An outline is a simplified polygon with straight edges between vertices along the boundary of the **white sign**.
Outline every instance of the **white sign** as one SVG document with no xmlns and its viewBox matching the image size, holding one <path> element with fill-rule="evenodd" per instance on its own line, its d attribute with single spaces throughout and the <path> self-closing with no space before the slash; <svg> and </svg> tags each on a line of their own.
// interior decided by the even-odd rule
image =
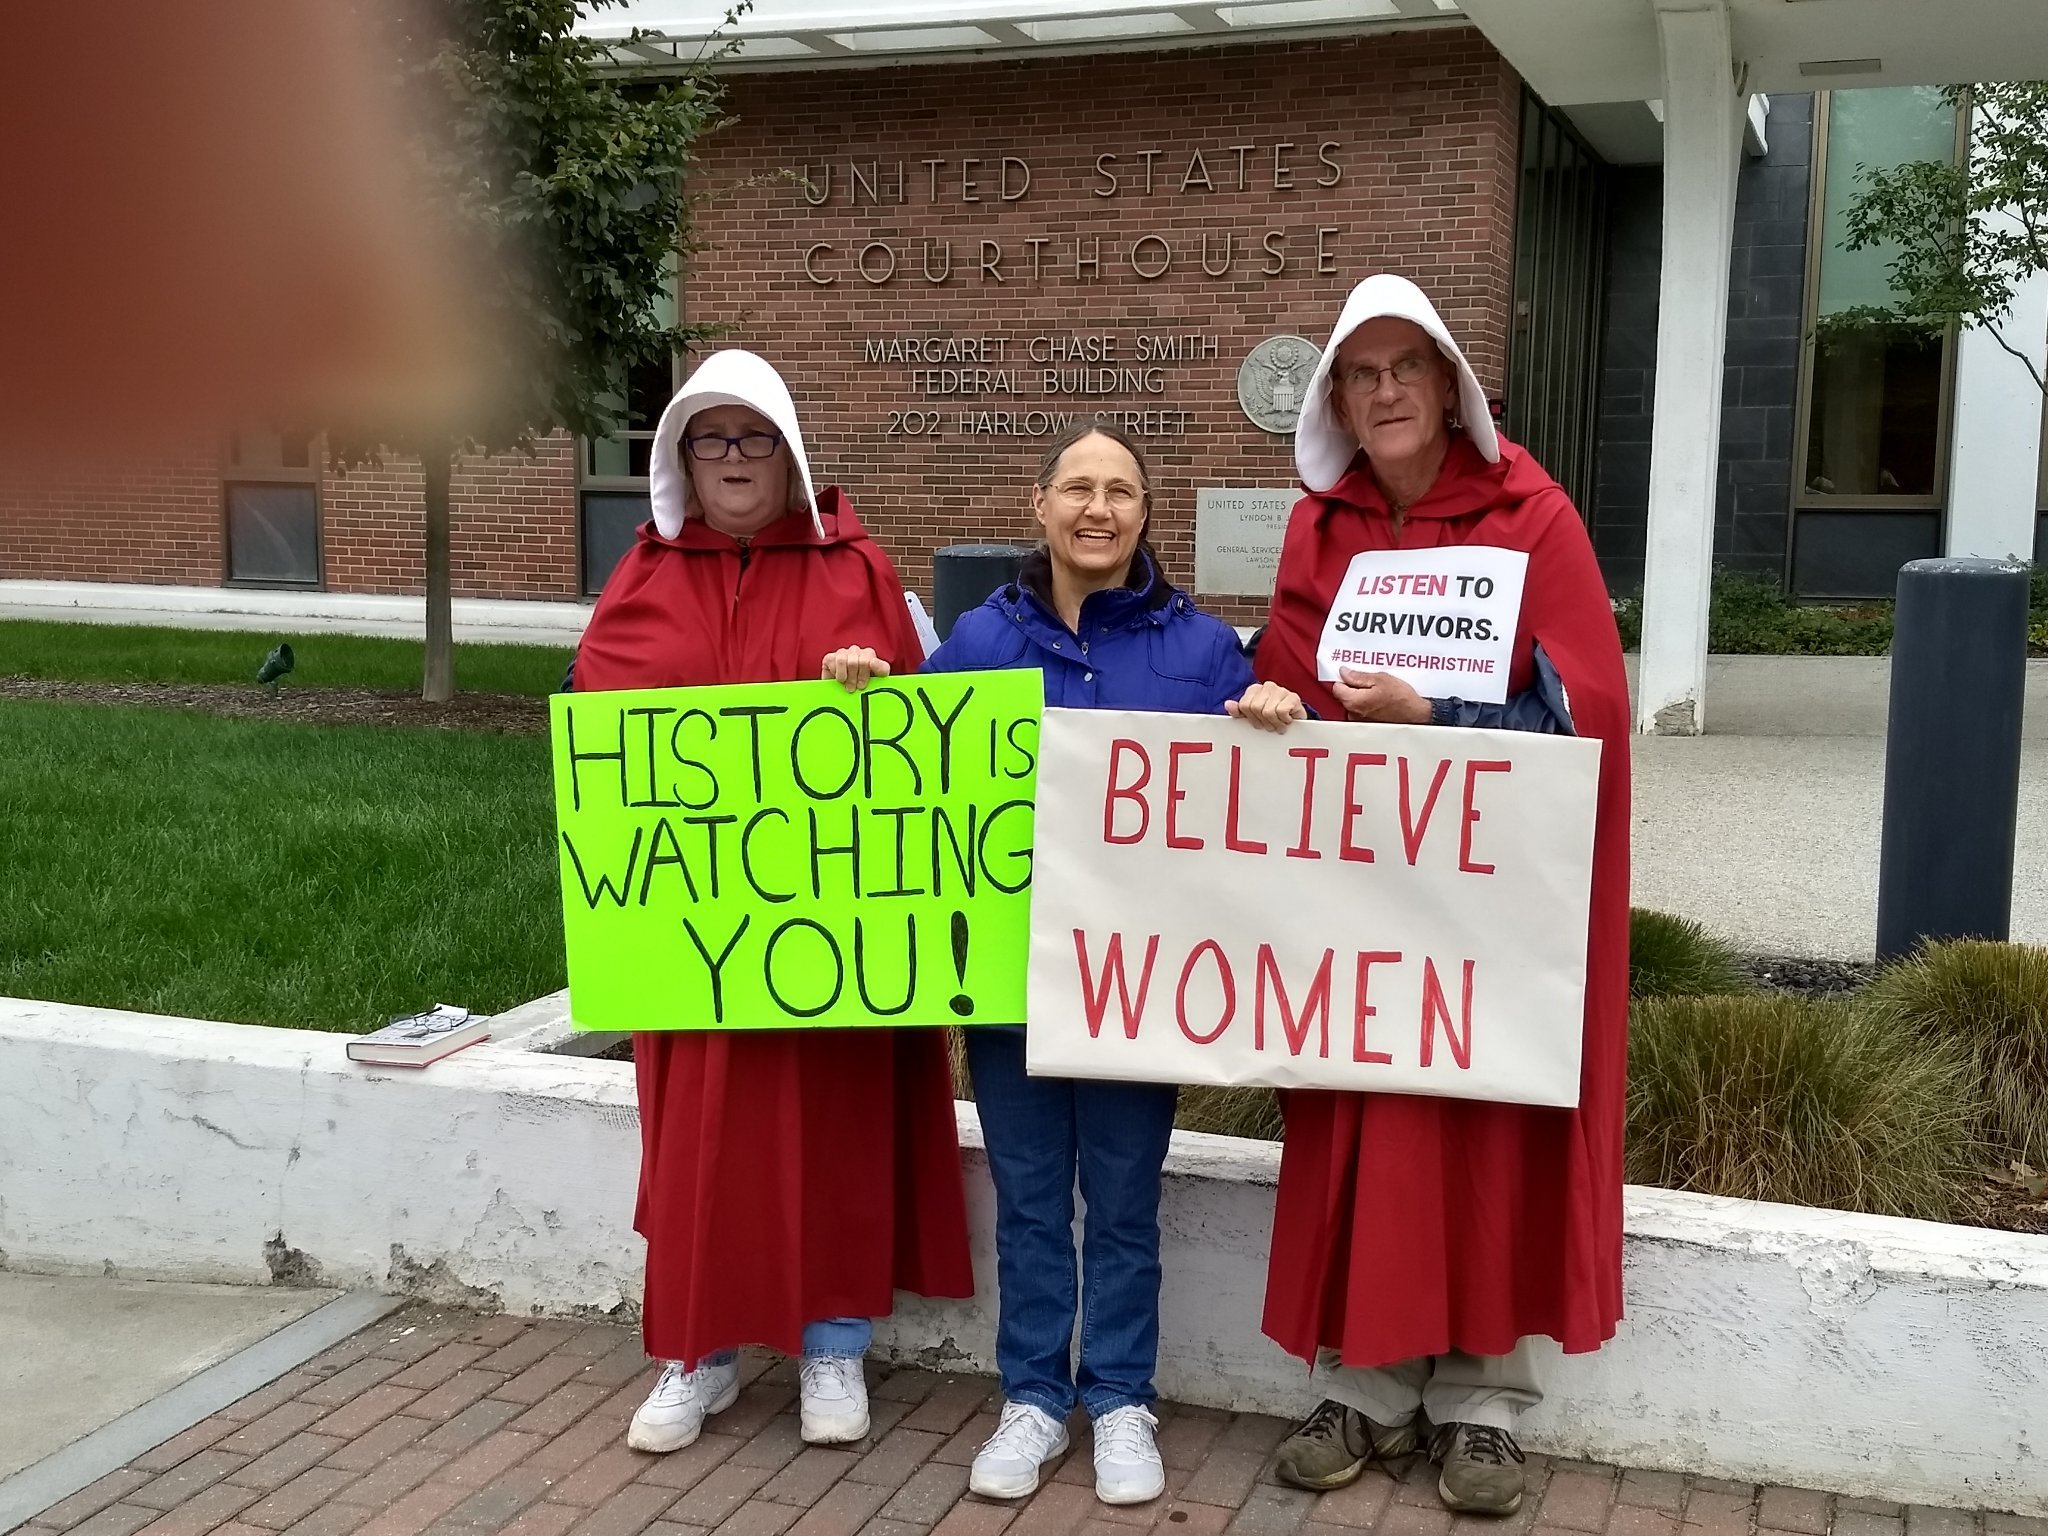
<svg viewBox="0 0 2048 1536">
<path fill-rule="evenodd" d="M 1485 545 L 1460 545 L 1429 549 L 1360 552 L 1352 559 L 1326 619 L 1319 648 L 1318 675 L 1325 682 L 1338 680 L 1340 667 L 1389 673 L 1407 682 L 1425 697 L 1504 703 L 1528 559 L 1526 552 Z"/>
<path fill-rule="evenodd" d="M 1289 517 L 1301 493 L 1294 488 L 1250 488 L 1204 487 L 1197 490 L 1196 523 L 1196 591 L 1208 594 L 1270 597 L 1274 589 L 1280 554 Z"/>
<path fill-rule="evenodd" d="M 1148 1081 L 1385 1091 L 1559 1106 L 1577 1104 L 1599 741 L 1499 731 L 1305 721 L 1276 736 L 1226 718 L 1049 708 L 1042 723 L 1029 975 L 1027 1063 L 1033 1074 Z"/>
</svg>

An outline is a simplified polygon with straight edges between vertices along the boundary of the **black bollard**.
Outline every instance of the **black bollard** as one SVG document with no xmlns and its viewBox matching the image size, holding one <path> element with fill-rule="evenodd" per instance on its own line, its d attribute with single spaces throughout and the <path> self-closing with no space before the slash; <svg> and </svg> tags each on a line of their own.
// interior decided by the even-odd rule
<svg viewBox="0 0 2048 1536">
<path fill-rule="evenodd" d="M 1960 938 L 2003 940 L 2009 937 L 2024 697 L 2029 585 L 2027 568 L 2017 562 L 1958 558 L 1913 561 L 1901 569 L 1897 589 L 1882 823 L 1876 950 L 1880 963 L 1902 958 L 1927 941 Z"/>
<path fill-rule="evenodd" d="M 1001 544 L 962 544 L 941 547 L 934 554 L 934 626 L 941 640 L 947 639 L 958 616 L 985 601 L 996 589 L 1016 579 L 1023 559 L 1031 552 L 1028 546 Z"/>
</svg>

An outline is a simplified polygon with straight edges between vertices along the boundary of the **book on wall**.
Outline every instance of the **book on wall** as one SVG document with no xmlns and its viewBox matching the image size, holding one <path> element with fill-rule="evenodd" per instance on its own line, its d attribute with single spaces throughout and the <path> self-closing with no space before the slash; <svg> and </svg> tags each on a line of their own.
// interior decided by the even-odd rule
<svg viewBox="0 0 2048 1536">
<path fill-rule="evenodd" d="M 346 1048 L 349 1059 L 371 1065 L 421 1067 L 489 1037 L 489 1019 L 453 1005 L 439 1004 L 423 1012 L 393 1019 L 375 1032 L 350 1039 Z"/>
</svg>

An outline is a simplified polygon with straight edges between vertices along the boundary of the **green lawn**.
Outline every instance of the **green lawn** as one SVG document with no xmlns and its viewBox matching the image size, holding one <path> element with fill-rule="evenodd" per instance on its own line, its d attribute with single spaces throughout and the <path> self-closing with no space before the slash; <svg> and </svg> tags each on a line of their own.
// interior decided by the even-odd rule
<svg viewBox="0 0 2048 1536">
<path fill-rule="evenodd" d="M 281 640 L 292 644 L 296 665 L 285 686 L 418 690 L 421 684 L 423 647 L 420 641 L 337 634 L 255 630 L 205 630 L 16 620 L 0 622 L 0 677 L 15 675 L 62 681 L 141 683 L 250 683 L 269 650 Z M 573 650 L 568 646 L 465 644 L 456 646 L 457 687 L 466 691 L 543 695 L 557 690 Z"/>
<path fill-rule="evenodd" d="M 0 700 L 0 994 L 236 1021 L 358 1032 L 439 1000 L 496 1012 L 565 984 L 546 738 L 384 727 L 284 724 L 123 707 Z M 400 646 L 396 643 L 320 637 L 308 647 Z M 206 653 L 197 646 L 179 664 L 199 668 Z M 205 636 L 253 649 L 252 636 Z M 138 642 L 144 631 L 105 631 Z"/>
</svg>

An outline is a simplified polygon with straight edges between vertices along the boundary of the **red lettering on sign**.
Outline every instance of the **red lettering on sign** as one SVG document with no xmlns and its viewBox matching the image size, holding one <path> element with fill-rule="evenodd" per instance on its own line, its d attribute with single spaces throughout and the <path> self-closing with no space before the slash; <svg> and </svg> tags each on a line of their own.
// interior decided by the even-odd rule
<svg viewBox="0 0 2048 1536">
<path fill-rule="evenodd" d="M 1322 856 L 1320 851 L 1312 849 L 1309 844 L 1312 826 L 1315 778 L 1317 762 L 1329 755 L 1329 749 L 1322 747 L 1298 747 L 1289 749 L 1288 756 L 1303 761 L 1304 773 L 1302 789 L 1300 830 L 1298 843 L 1286 851 L 1286 857 L 1319 860 Z"/>
<path fill-rule="evenodd" d="M 1202 941 L 1190 953 L 1180 974 L 1176 997 L 1176 1014 L 1179 1027 L 1186 1038 L 1198 1045 L 1211 1044 L 1220 1038 L 1234 1017 L 1235 1003 L 1234 977 L 1228 959 L 1219 943 L 1212 939 Z M 1213 1030 L 1206 1034 L 1200 1034 L 1190 1028 L 1187 1015 L 1187 991 L 1195 966 L 1205 952 L 1213 955 L 1223 994 L 1220 1017 Z"/>
<path fill-rule="evenodd" d="M 1177 831 L 1177 813 L 1180 802 L 1186 798 L 1186 793 L 1179 785 L 1180 759 L 1185 755 L 1202 755 L 1212 751 L 1215 745 L 1210 742 L 1177 742 L 1169 743 L 1168 800 L 1165 816 L 1166 844 L 1170 849 L 1199 850 L 1205 846 L 1204 840 L 1196 837 L 1183 837 Z"/>
<path fill-rule="evenodd" d="M 1367 1020 L 1377 1015 L 1378 1010 L 1368 1002 L 1369 970 L 1374 963 L 1399 963 L 1403 957 L 1402 952 L 1358 952 L 1356 959 L 1356 979 L 1354 1009 L 1354 1061 L 1361 1064 L 1392 1064 L 1391 1053 L 1367 1050 Z"/>
<path fill-rule="evenodd" d="M 1492 760 L 1476 761 L 1466 763 L 1464 782 L 1464 805 L 1461 831 L 1459 869 L 1464 872 L 1490 875 L 1495 872 L 1495 865 L 1474 863 L 1472 859 L 1472 829 L 1482 817 L 1475 805 L 1474 799 L 1477 776 L 1483 772 L 1510 773 L 1513 765 L 1507 761 Z"/>
<path fill-rule="evenodd" d="M 1411 814 L 1410 760 L 1404 756 L 1399 759 L 1400 806 L 1404 847 L 1408 864 L 1414 867 L 1432 813 L 1451 766 L 1449 759 L 1441 760 L 1437 766 L 1418 819 Z"/>
<path fill-rule="evenodd" d="M 1313 1021 L 1320 1015 L 1319 1058 L 1329 1059 L 1332 966 L 1335 952 L 1325 948 L 1320 966 L 1308 988 L 1298 1018 L 1290 1003 L 1270 944 L 1261 944 L 1257 953 L 1254 1049 L 1264 1051 L 1267 993 L 1269 982 L 1291 1055 L 1300 1056 Z"/>
<path fill-rule="evenodd" d="M 1226 824 L 1226 847 L 1232 851 L 1260 855 L 1268 853 L 1268 846 L 1265 842 L 1242 839 L 1239 835 L 1241 759 L 1242 748 L 1234 744 L 1230 750 L 1230 756 Z"/>
<path fill-rule="evenodd" d="M 1345 779 L 1345 809 L 1340 832 L 1340 860 L 1356 862 L 1373 862 L 1375 857 L 1373 850 L 1355 845 L 1352 840 L 1353 823 L 1364 807 L 1356 801 L 1355 775 L 1361 767 L 1383 766 L 1388 762 L 1385 753 L 1352 753 L 1347 755 Z"/>
<path fill-rule="evenodd" d="M 1111 744 L 1104 812 L 1104 841 L 1108 844 L 1134 844 L 1142 840 L 1149 827 L 1149 805 L 1141 793 L 1150 780 L 1151 764 L 1143 746 L 1129 739 L 1117 738 Z M 1116 807 L 1118 800 L 1130 800 L 1137 804 L 1140 814 L 1137 830 L 1129 835 L 1119 835 L 1115 829 Z M 1135 782 L 1127 786 L 1118 785 L 1118 762 L 1127 750 L 1138 758 L 1140 770 Z"/>
<path fill-rule="evenodd" d="M 1458 1069 L 1469 1070 L 1471 1064 L 1471 1036 L 1475 961 L 1463 960 L 1461 1008 L 1462 1026 L 1452 1018 L 1433 959 L 1425 958 L 1421 1028 L 1420 1064 L 1426 1068 L 1432 1065 L 1436 1023 L 1441 1020 L 1446 1041 Z"/>
<path fill-rule="evenodd" d="M 1091 1039 L 1098 1038 L 1106 1011 L 1109 987 L 1113 978 L 1117 990 L 1125 1037 L 1134 1041 L 1137 1037 L 1161 936 L 1149 935 L 1134 1005 L 1130 992 L 1123 956 L 1123 934 L 1119 932 L 1111 935 L 1099 977 L 1092 975 L 1084 930 L 1074 928 L 1073 935 L 1082 987 L 1083 1007 Z"/>
</svg>

